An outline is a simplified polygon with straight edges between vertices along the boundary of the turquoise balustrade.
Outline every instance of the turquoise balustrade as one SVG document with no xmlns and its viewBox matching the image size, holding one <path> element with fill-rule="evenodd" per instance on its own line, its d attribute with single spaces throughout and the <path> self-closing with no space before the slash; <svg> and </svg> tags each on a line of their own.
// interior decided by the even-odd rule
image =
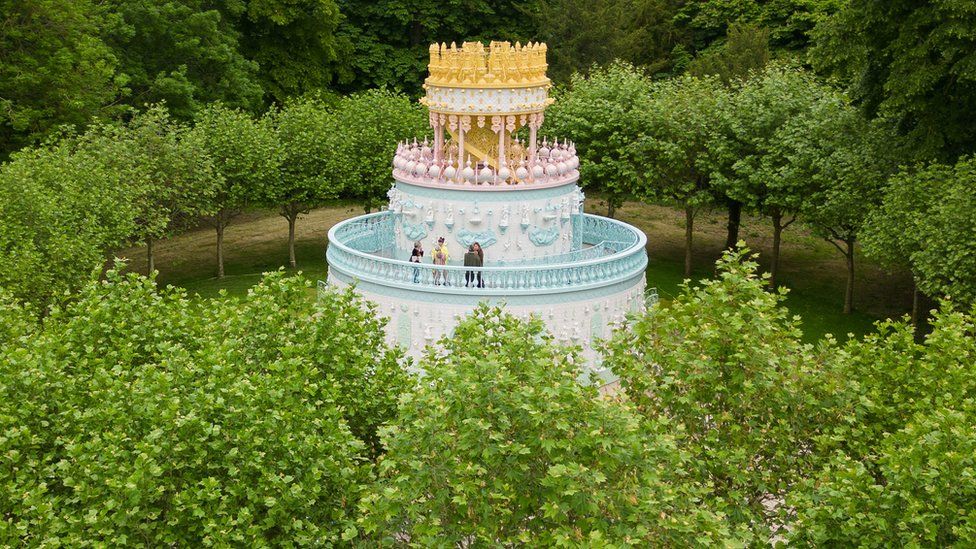
<svg viewBox="0 0 976 549">
<path fill-rule="evenodd" d="M 579 215 L 575 222 L 581 223 L 582 243 L 600 245 L 597 251 L 589 252 L 592 248 L 552 256 L 553 263 L 544 263 L 490 266 L 477 268 L 449 265 L 418 264 L 388 257 L 394 249 L 393 223 L 395 213 L 381 212 L 341 222 L 330 230 L 327 260 L 330 266 L 352 279 L 367 280 L 374 283 L 426 291 L 454 293 L 461 287 L 467 292 L 489 295 L 558 292 L 607 285 L 629 279 L 643 272 L 647 263 L 645 235 L 635 228 L 615 220 L 584 214 Z M 485 288 L 464 288 L 469 284 L 468 273 L 480 273 Z M 571 256 L 572 253 L 593 253 L 596 257 Z"/>
</svg>

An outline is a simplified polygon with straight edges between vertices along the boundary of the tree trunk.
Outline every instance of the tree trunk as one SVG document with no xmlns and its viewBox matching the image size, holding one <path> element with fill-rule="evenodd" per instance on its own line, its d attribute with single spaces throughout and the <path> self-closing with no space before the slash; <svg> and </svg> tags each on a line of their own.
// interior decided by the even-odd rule
<svg viewBox="0 0 976 549">
<path fill-rule="evenodd" d="M 911 317 L 911 323 L 917 330 L 920 320 L 920 293 L 917 282 L 913 279 L 913 293 Z"/>
<path fill-rule="evenodd" d="M 854 288 L 854 277 L 855 273 L 854 262 L 854 240 L 845 240 L 846 248 L 845 256 L 847 265 L 847 282 L 845 296 L 845 300 L 843 314 L 850 314 L 853 310 Z"/>
<path fill-rule="evenodd" d="M 155 271 L 154 258 L 154 242 L 153 238 L 149 237 L 146 239 L 147 251 L 147 275 L 151 275 Z"/>
<path fill-rule="evenodd" d="M 608 205 L 607 213 L 607 217 L 610 218 L 614 218 L 616 207 L 615 209 L 615 204 L 613 200 L 609 198 L 607 200 L 607 207 Z"/>
<path fill-rule="evenodd" d="M 295 239 L 295 229 L 297 218 L 297 213 L 293 210 L 287 217 L 289 228 L 289 263 L 291 268 L 296 268 Z"/>
<path fill-rule="evenodd" d="M 742 203 L 735 200 L 730 200 L 728 204 L 728 214 L 727 237 L 725 247 L 727 249 L 734 249 L 739 239 L 739 230 L 741 222 Z"/>
<path fill-rule="evenodd" d="M 772 214 L 773 228 L 773 238 L 770 271 L 770 286 L 775 289 L 777 286 L 777 280 L 781 241 L 781 237 L 783 228 L 782 221 L 782 213 L 777 211 Z"/>
<path fill-rule="evenodd" d="M 685 257 L 684 274 L 685 278 L 690 278 L 692 271 L 692 257 L 693 235 L 694 208 L 688 204 L 685 208 Z"/>
<path fill-rule="evenodd" d="M 217 239 L 217 260 L 218 264 L 217 275 L 218 278 L 223 278 L 225 273 L 224 272 L 223 241 L 225 225 L 222 214 L 218 214 L 218 217 L 216 225 Z"/>
</svg>

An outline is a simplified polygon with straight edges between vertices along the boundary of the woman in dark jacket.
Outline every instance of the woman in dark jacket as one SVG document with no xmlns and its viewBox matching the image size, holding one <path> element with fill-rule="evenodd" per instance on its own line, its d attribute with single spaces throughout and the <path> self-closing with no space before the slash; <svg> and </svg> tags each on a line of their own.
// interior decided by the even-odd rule
<svg viewBox="0 0 976 549">
<path fill-rule="evenodd" d="M 409 261 L 412 263 L 421 263 L 424 255 L 424 252 L 421 241 L 416 241 Z M 419 267 L 414 267 L 414 283 L 418 282 L 420 270 Z"/>
</svg>

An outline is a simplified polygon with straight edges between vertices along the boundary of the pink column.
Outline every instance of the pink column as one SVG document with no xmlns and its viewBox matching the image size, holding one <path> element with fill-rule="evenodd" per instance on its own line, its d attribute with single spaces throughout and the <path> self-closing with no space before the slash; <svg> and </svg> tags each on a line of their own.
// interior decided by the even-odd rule
<svg viewBox="0 0 976 549">
<path fill-rule="evenodd" d="M 431 116 L 435 117 L 434 134 L 434 162 L 442 168 L 443 168 L 443 158 L 444 126 L 444 115 L 437 114 Z"/>
<path fill-rule="evenodd" d="M 459 132 L 459 145 L 458 149 L 460 158 L 459 159 L 459 173 L 465 166 L 464 158 L 466 157 L 464 147 L 464 138 L 466 131 L 470 129 L 471 125 L 471 120 L 469 115 L 463 115 L 460 117 Z"/>
<path fill-rule="evenodd" d="M 505 135 L 504 120 L 502 116 L 495 116 L 492 121 L 492 130 L 498 134 L 498 141 L 497 164 L 496 169 L 500 169 L 500 168 L 505 157 Z"/>
<path fill-rule="evenodd" d="M 538 114 L 531 114 L 529 119 L 530 133 L 529 156 L 529 179 L 530 181 L 534 180 L 534 175 L 532 175 L 532 169 L 535 165 L 537 144 Z"/>
</svg>

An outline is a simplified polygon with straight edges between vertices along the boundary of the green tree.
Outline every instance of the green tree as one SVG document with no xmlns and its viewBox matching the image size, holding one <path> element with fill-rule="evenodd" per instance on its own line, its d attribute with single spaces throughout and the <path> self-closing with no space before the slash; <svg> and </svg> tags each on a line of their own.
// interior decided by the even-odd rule
<svg viewBox="0 0 976 549">
<path fill-rule="evenodd" d="M 0 4 L 0 121 L 0 161 L 16 149 L 44 138 L 60 124 L 86 125 L 91 116 L 105 112 L 105 107 L 113 102 L 126 80 L 117 75 L 117 58 L 101 38 L 106 19 L 98 3 L 87 0 L 2 0 Z"/>
<path fill-rule="evenodd" d="M 643 417 L 652 422 L 667 421 L 685 434 L 677 440 L 679 448 L 690 456 L 691 475 L 713 488 L 704 504 L 725 513 L 734 526 L 753 529 L 757 540 L 767 540 L 777 514 L 765 505 L 782 496 L 793 484 L 816 470 L 819 456 L 809 451 L 814 441 L 836 421 L 829 400 L 835 389 L 832 377 L 824 374 L 824 363 L 835 351 L 828 345 L 816 348 L 802 342 L 798 318 L 792 317 L 782 304 L 786 291 L 768 292 L 765 279 L 756 275 L 757 265 L 743 248 L 724 255 L 717 265 L 719 273 L 715 280 L 703 280 L 694 288 L 686 281 L 680 294 L 667 307 L 655 308 L 638 319 L 630 329 L 618 330 L 604 351 L 604 364 L 620 377 L 621 386 Z"/>
<path fill-rule="evenodd" d="M 849 82 L 852 95 L 871 117 L 892 118 L 913 143 L 923 157 L 953 160 L 958 156 L 976 152 L 976 85 L 976 15 L 969 1 L 917 2 L 910 0 L 894 0 L 887 2 L 847 2 L 840 11 L 817 26 L 815 45 L 808 57 L 818 68 L 843 77 Z"/>
<path fill-rule="evenodd" d="M 812 189 L 809 171 L 798 156 L 816 156 L 819 142 L 828 137 L 821 134 L 810 135 L 811 127 L 821 124 L 822 119 L 836 111 L 835 104 L 844 100 L 831 90 L 815 81 L 806 71 L 775 65 L 745 81 L 732 97 L 727 136 L 714 141 L 711 170 L 712 186 L 720 197 L 742 204 L 768 218 L 772 222 L 773 235 L 770 265 L 770 282 L 774 287 L 778 281 L 780 251 L 783 231 L 792 225 Z"/>
<path fill-rule="evenodd" d="M 642 127 L 646 129 L 646 146 L 641 148 L 645 169 L 643 173 L 641 194 L 646 198 L 670 201 L 681 207 L 685 214 L 685 248 L 684 277 L 691 277 L 695 217 L 702 206 L 711 202 L 710 165 L 716 139 L 720 138 L 728 121 L 730 94 L 720 81 L 712 77 L 700 78 L 685 76 L 655 84 L 646 108 L 642 115 L 644 119 Z"/>
<path fill-rule="evenodd" d="M 387 453 L 379 464 L 379 479 L 361 505 L 365 516 L 359 521 L 364 535 L 379 541 L 416 545 L 474 544 L 503 545 L 681 545 L 718 543 L 729 535 L 719 520 L 698 506 L 701 491 L 684 478 L 685 460 L 663 422 L 641 427 L 629 405 L 600 396 L 595 386 L 579 383 L 576 351 L 555 346 L 538 317 L 525 322 L 484 304 L 456 327 L 453 338 L 442 340 L 446 353 L 432 352 L 421 362 L 425 380 L 402 398 L 397 420 L 382 433 Z"/>
<path fill-rule="evenodd" d="M 941 164 L 932 164 L 919 169 L 903 168 L 886 183 L 881 204 L 868 215 L 861 240 L 864 253 L 888 268 L 906 268 L 912 270 L 913 286 L 912 323 L 916 325 L 923 320 L 921 308 L 922 297 L 919 282 L 920 272 L 913 265 L 911 257 L 925 246 L 921 224 L 930 215 L 936 201 L 943 199 L 946 183 L 950 178 L 951 167 Z"/>
<path fill-rule="evenodd" d="M 253 204 L 259 205 L 269 203 L 280 180 L 282 156 L 281 146 L 273 127 L 267 119 L 256 120 L 244 112 L 217 104 L 209 107 L 200 113 L 188 138 L 193 141 L 193 147 L 200 147 L 209 154 L 220 177 L 211 202 L 205 209 L 216 212 L 207 219 L 215 229 L 217 238 L 217 278 L 224 277 L 223 237 L 226 227 L 247 206 Z"/>
<path fill-rule="evenodd" d="M 361 201 L 367 213 L 380 204 L 392 184 L 391 165 L 397 142 L 408 139 L 421 138 L 430 133 L 428 118 L 424 108 L 404 95 L 383 90 L 372 90 L 342 97 L 335 106 L 334 132 L 321 136 L 329 151 L 326 177 L 333 182 L 341 182 L 345 195 Z"/>
<path fill-rule="evenodd" d="M 690 34 L 692 48 L 697 51 L 703 50 L 721 40 L 731 26 L 738 24 L 751 24 L 769 29 L 772 48 L 784 52 L 801 51 L 810 44 L 815 26 L 822 19 L 834 13 L 844 4 L 846 0 L 703 0 L 695 2 L 684 2 L 679 5 L 674 17 L 676 28 Z"/>
<path fill-rule="evenodd" d="M 745 79 L 752 73 L 763 69 L 770 62 L 769 39 L 769 31 L 751 24 L 734 24 L 729 26 L 725 42 L 701 53 L 688 67 L 689 74 L 696 76 L 717 76 L 724 84 L 728 85 L 739 79 Z"/>
<path fill-rule="evenodd" d="M 308 213 L 312 207 L 326 200 L 338 197 L 343 189 L 343 181 L 329 172 L 331 164 L 329 157 L 335 153 L 330 146 L 334 142 L 327 136 L 344 133 L 344 129 L 338 126 L 333 106 L 320 99 L 305 98 L 287 103 L 283 109 L 272 114 L 283 152 L 282 175 L 280 184 L 276 186 L 271 201 L 279 207 L 279 214 L 287 220 L 289 227 L 289 261 L 292 268 L 296 266 L 295 247 L 295 226 L 299 216 Z"/>
<path fill-rule="evenodd" d="M 918 219 L 918 238 L 923 244 L 911 253 L 912 270 L 917 273 L 921 290 L 931 296 L 950 297 L 959 303 L 976 304 L 976 220 L 972 214 L 976 205 L 976 157 L 965 157 L 953 166 L 942 168 L 934 166 L 922 171 L 919 175 L 923 182 L 927 179 L 935 179 L 940 183 L 930 209 Z"/>
<path fill-rule="evenodd" d="M 244 57 L 241 51 L 239 31 L 233 26 L 233 12 L 222 12 L 211 3 L 204 0 L 109 0 L 107 7 L 115 16 L 113 25 L 106 30 L 105 39 L 117 57 L 129 92 L 125 100 L 137 109 L 146 104 L 165 102 L 173 115 L 184 120 L 190 120 L 195 113 L 211 102 L 220 101 L 231 107 L 254 110 L 260 107 L 263 93 L 257 76 L 258 64 Z M 227 7 L 241 9 L 243 3 L 226 3 Z"/>
<path fill-rule="evenodd" d="M 366 445 L 350 426 L 364 418 L 363 433 L 371 432 L 370 423 L 387 421 L 400 386 L 370 389 L 389 380 L 385 375 L 404 376 L 394 353 L 382 344 L 382 327 L 351 293 L 327 293 L 319 305 L 308 300 L 308 282 L 275 274 L 265 278 L 245 299 L 190 300 L 182 290 L 159 290 L 152 279 L 110 271 L 103 282 L 91 282 L 70 306 L 53 312 L 38 333 L 0 350 L 0 427 L 5 447 L 0 459 L 0 542 L 5 545 L 119 543 L 154 545 L 326 545 L 338 543 L 341 533 L 352 525 L 361 491 L 369 476 Z M 364 402 L 388 389 L 383 402 Z"/>
<path fill-rule="evenodd" d="M 197 140 L 187 138 L 188 127 L 172 120 L 164 106 L 154 106 L 145 112 L 138 114 L 126 125 L 104 125 L 95 127 L 86 137 L 86 147 L 117 151 L 117 169 L 123 172 L 129 191 L 128 198 L 137 212 L 135 220 L 137 227 L 132 237 L 146 245 L 148 272 L 155 271 L 154 243 L 172 234 L 196 220 L 199 215 L 211 213 L 208 209 L 213 194 L 220 181 L 209 156 Z"/>
<path fill-rule="evenodd" d="M 672 2 L 665 0 L 539 0 L 527 4 L 525 9 L 532 15 L 537 29 L 535 37 L 548 45 L 549 77 L 559 83 L 569 82 L 575 72 L 588 72 L 591 67 L 607 66 L 618 60 L 639 67 L 650 74 L 666 72 L 672 68 L 671 54 L 681 37 L 674 27 Z"/>
<path fill-rule="evenodd" d="M 788 529 L 791 541 L 803 545 L 822 545 L 879 547 L 894 546 L 967 546 L 976 542 L 976 491 L 970 477 L 976 472 L 976 432 L 972 429 L 976 421 L 976 376 L 971 365 L 976 352 L 976 319 L 945 304 L 933 319 L 933 329 L 923 343 L 916 342 L 912 327 L 903 322 L 885 322 L 876 334 L 850 342 L 838 358 L 834 372 L 844 378 L 837 396 L 845 419 L 818 444 L 834 453 L 819 473 L 794 488 L 786 504 L 796 512 Z"/>
<path fill-rule="evenodd" d="M 429 57 L 429 45 L 434 42 L 443 43 L 468 41 L 521 40 L 524 44 L 532 35 L 531 19 L 519 9 L 525 0 L 417 0 L 410 2 L 395 0 L 337 0 L 340 12 L 344 17 L 336 33 L 343 50 L 339 67 L 342 90 L 353 91 L 374 88 L 385 88 L 402 91 L 412 96 L 420 95 Z"/>
<path fill-rule="evenodd" d="M 870 212 L 880 204 L 885 180 L 895 171 L 895 164 L 889 154 L 894 140 L 884 129 L 884 125 L 868 123 L 858 112 L 843 103 L 836 104 L 802 132 L 812 146 L 799 151 L 793 163 L 802 167 L 801 177 L 805 175 L 811 181 L 813 189 L 802 207 L 801 215 L 814 232 L 838 249 L 844 255 L 846 266 L 846 286 L 843 312 L 847 314 L 853 311 L 855 278 L 855 246 Z"/>
<path fill-rule="evenodd" d="M 616 209 L 622 205 L 625 198 L 636 194 L 646 159 L 641 153 L 640 146 L 644 133 L 640 114 L 648 104 L 652 83 L 642 72 L 632 66 L 621 63 L 615 63 L 606 67 L 596 68 L 587 75 L 574 74 L 569 88 L 557 94 L 555 103 L 546 113 L 545 132 L 564 138 L 573 138 L 581 163 L 581 185 L 585 188 L 594 188 L 605 194 L 607 204 L 607 216 L 613 217 Z"/>
<path fill-rule="evenodd" d="M 729 27 L 725 42 L 701 53 L 688 67 L 688 72 L 695 76 L 717 76 L 726 86 L 736 84 L 762 69 L 769 63 L 769 31 L 749 24 L 734 24 Z M 739 239 L 739 230 L 741 223 L 741 214 L 744 205 L 740 199 L 725 194 L 715 198 L 727 204 L 728 214 L 726 249 L 734 248 Z"/>
<path fill-rule="evenodd" d="M 40 147 L 24 149 L 14 154 L 9 162 L 0 165 L 0 287 L 4 287 L 17 298 L 33 305 L 41 312 L 50 304 L 78 288 L 87 280 L 92 269 L 102 269 L 107 251 L 125 243 L 136 231 L 137 209 L 131 197 L 132 190 L 125 171 L 118 169 L 126 157 L 121 147 L 89 147 L 90 135 L 53 142 Z"/>
<path fill-rule="evenodd" d="M 239 15 L 236 26 L 240 33 L 241 51 L 251 61 L 257 64 L 260 83 L 266 97 L 279 102 L 304 93 L 328 87 L 334 80 L 342 45 L 338 44 L 335 33 L 342 17 L 335 0 L 247 0 L 243 13 Z"/>
</svg>

